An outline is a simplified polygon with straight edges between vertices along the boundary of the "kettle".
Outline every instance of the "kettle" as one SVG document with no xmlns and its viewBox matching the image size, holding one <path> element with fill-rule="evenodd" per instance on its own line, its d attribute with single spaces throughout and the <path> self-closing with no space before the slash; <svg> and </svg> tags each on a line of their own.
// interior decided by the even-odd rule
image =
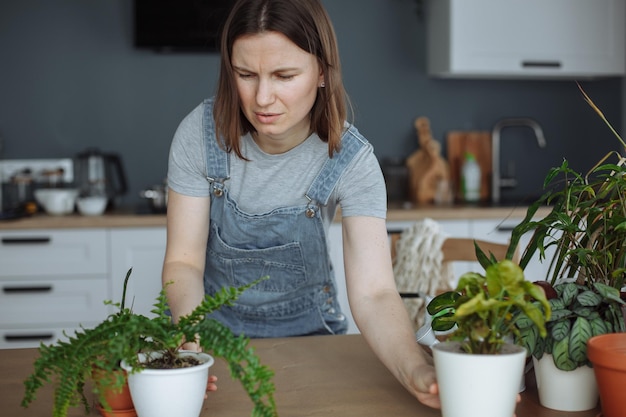
<svg viewBox="0 0 626 417">
<path fill-rule="evenodd" d="M 117 198 L 123 195 L 127 192 L 127 179 L 120 156 L 115 153 L 105 153 L 96 148 L 88 148 L 77 155 L 75 161 L 76 184 L 81 196 L 104 196 L 108 198 L 107 207 L 110 208 L 114 206 Z"/>
</svg>

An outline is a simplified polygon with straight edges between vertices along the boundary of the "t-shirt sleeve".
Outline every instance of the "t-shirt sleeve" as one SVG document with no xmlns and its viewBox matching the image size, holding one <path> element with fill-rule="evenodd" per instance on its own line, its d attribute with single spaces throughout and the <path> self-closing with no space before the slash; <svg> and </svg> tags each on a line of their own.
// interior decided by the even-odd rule
<svg viewBox="0 0 626 417">
<path fill-rule="evenodd" d="M 374 154 L 372 145 L 368 143 L 353 160 L 344 173 L 341 180 L 338 184 L 337 193 L 338 202 L 341 208 L 342 217 L 357 216 L 370 216 L 386 219 L 387 204 L 386 189 L 383 175 L 378 160 Z"/>
<path fill-rule="evenodd" d="M 209 184 L 206 178 L 206 151 L 203 141 L 202 126 L 203 108 L 201 104 L 184 118 L 175 132 L 170 149 L 168 165 L 168 184 L 170 188 L 178 193 L 189 196 L 200 197 L 209 196 L 210 192 Z"/>
</svg>

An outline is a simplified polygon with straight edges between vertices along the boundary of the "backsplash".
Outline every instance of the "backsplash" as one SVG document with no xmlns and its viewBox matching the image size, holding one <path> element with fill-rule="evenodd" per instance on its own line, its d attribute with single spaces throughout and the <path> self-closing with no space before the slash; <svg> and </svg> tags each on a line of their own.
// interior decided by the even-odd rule
<svg viewBox="0 0 626 417">
<path fill-rule="evenodd" d="M 166 177 L 170 142 L 179 123 L 202 99 L 213 94 L 220 62 L 217 54 L 159 54 L 134 49 L 132 38 L 132 2 L 125 0 L 30 0 L 0 2 L 0 53 L 3 63 L 0 79 L 0 135 L 5 140 L 0 159 L 65 158 L 91 146 L 123 155 L 130 188 L 120 204 L 133 205 L 141 201 L 140 191 L 159 183 Z M 373 145 L 378 158 L 405 158 L 419 148 L 413 122 L 420 116 L 429 117 L 434 138 L 442 143 L 442 155 L 446 154 L 445 136 L 454 130 L 490 131 L 498 120 L 509 117 L 532 117 L 543 127 L 548 145 L 542 150 L 523 138 L 518 141 L 507 132 L 506 152 L 513 152 L 516 158 L 515 171 L 520 184 L 529 181 L 529 190 L 542 180 L 548 168 L 568 158 L 573 166 L 582 169 L 617 145 L 603 124 L 583 100 L 575 83 L 570 81 L 443 80 L 429 78 L 426 74 L 425 26 L 414 0 L 323 0 L 334 23 L 339 41 L 344 80 L 351 99 L 356 126 Z M 618 130 L 622 124 L 622 79 L 583 81 L 584 88 Z"/>
</svg>

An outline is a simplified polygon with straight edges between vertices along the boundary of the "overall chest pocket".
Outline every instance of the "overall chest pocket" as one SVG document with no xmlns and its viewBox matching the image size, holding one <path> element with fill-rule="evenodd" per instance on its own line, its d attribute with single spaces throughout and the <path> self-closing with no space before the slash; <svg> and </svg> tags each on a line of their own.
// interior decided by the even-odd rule
<svg viewBox="0 0 626 417">
<path fill-rule="evenodd" d="M 243 249 L 229 245 L 220 237 L 219 230 L 215 227 L 210 235 L 208 249 L 208 263 L 212 269 L 211 275 L 227 280 L 229 285 L 238 286 L 244 285 L 264 276 L 269 276 L 268 280 L 263 281 L 254 287 L 255 291 L 274 292 L 287 292 L 292 291 L 306 284 L 307 279 L 303 253 L 301 246 L 297 241 L 281 245 L 258 249 Z"/>
</svg>

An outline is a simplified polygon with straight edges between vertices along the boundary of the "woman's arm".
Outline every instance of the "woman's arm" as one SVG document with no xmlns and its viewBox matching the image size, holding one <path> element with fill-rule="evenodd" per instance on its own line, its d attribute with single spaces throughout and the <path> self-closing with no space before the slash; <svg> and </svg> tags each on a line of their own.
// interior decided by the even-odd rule
<svg viewBox="0 0 626 417">
<path fill-rule="evenodd" d="M 210 197 L 191 197 L 182 195 L 170 189 L 168 193 L 167 222 L 167 243 L 162 276 L 163 285 L 170 283 L 167 287 L 167 297 L 174 321 L 191 312 L 204 299 L 204 290 L 203 279 L 209 223 Z"/>
<path fill-rule="evenodd" d="M 397 290 L 394 279 L 385 219 L 371 217 L 357 216 L 343 218 L 343 245 L 347 290 L 352 313 L 359 328 L 370 346 L 382 362 L 405 387 L 410 392 L 426 405 L 436 408 L 440 407 L 433 367 L 428 364 L 423 352 L 417 343 L 407 312 Z"/>
</svg>

